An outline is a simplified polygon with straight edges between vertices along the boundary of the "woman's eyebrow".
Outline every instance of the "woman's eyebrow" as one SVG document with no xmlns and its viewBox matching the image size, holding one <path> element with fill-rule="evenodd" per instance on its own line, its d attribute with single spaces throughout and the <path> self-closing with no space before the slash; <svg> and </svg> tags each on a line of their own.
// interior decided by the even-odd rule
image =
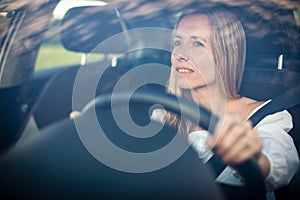
<svg viewBox="0 0 300 200">
<path fill-rule="evenodd" d="M 208 41 L 204 38 L 200 36 L 190 36 L 191 39 L 196 40 L 200 40 L 205 42 L 206 44 L 207 42 Z M 173 39 L 182 39 L 184 38 L 180 35 L 175 35 L 174 34 Z"/>
<path fill-rule="evenodd" d="M 182 36 L 178 35 L 174 35 L 173 38 L 174 40 L 174 38 L 178 39 L 182 39 Z"/>
<path fill-rule="evenodd" d="M 204 38 L 199 36 L 192 36 L 190 37 L 194 40 L 201 40 L 205 42 L 206 44 L 207 42 L 208 41 Z"/>
</svg>

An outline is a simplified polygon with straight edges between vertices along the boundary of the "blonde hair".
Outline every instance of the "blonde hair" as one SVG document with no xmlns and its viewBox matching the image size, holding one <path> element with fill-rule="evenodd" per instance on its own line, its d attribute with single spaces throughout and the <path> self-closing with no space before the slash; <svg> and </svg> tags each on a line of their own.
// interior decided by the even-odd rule
<svg viewBox="0 0 300 200">
<path fill-rule="evenodd" d="M 238 92 L 240 87 L 244 69 L 246 49 L 245 33 L 240 21 L 232 14 L 223 10 L 207 10 L 202 12 L 198 12 L 188 13 L 181 16 L 175 28 L 176 29 L 180 21 L 186 16 L 201 14 L 208 16 L 209 21 L 211 28 L 211 41 L 210 41 L 216 69 L 218 73 L 218 77 L 216 77 L 217 83 L 220 87 L 224 87 L 224 98 L 235 99 L 240 98 Z M 167 112 L 166 119 L 167 123 L 185 133 L 190 132 L 197 126 L 185 119 L 180 119 L 179 116 Z M 168 92 L 177 96 L 181 96 L 190 100 L 196 102 L 196 98 L 191 90 L 182 90 L 176 85 L 175 74 L 174 70 L 171 70 L 167 91 Z"/>
</svg>

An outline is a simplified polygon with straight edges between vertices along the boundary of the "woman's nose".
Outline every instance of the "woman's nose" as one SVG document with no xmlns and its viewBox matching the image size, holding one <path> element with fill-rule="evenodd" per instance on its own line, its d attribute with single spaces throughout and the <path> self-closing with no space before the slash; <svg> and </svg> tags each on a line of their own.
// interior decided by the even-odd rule
<svg viewBox="0 0 300 200">
<path fill-rule="evenodd" d="M 186 56 L 182 55 L 181 54 L 178 58 L 179 61 L 187 61 L 188 60 Z"/>
<path fill-rule="evenodd" d="M 176 60 L 181 62 L 184 61 L 188 61 L 188 57 L 187 52 L 185 52 L 183 48 L 179 49 L 178 49 L 174 51 L 173 50 L 173 54 L 176 59 Z"/>
</svg>

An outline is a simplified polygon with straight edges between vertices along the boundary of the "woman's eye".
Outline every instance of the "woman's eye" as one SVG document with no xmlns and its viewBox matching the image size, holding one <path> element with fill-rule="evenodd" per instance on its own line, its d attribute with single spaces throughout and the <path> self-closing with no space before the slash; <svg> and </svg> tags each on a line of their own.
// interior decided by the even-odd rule
<svg viewBox="0 0 300 200">
<path fill-rule="evenodd" d="M 181 41 L 179 40 L 177 40 L 173 42 L 173 45 L 176 46 L 180 46 L 181 45 Z"/>
<path fill-rule="evenodd" d="M 204 47 L 203 43 L 199 42 L 200 41 L 195 41 L 193 45 L 196 47 Z"/>
</svg>

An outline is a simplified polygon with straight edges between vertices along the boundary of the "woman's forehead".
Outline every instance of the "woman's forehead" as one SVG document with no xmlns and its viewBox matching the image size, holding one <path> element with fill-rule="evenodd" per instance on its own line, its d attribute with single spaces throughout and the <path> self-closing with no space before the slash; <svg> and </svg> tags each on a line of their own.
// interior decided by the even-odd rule
<svg viewBox="0 0 300 200">
<path fill-rule="evenodd" d="M 204 26 L 202 25 L 209 27 L 210 25 L 208 16 L 204 14 L 193 14 L 185 16 L 180 20 L 180 21 L 178 25 L 178 27 L 181 26 L 197 26 L 201 25 Z"/>
<path fill-rule="evenodd" d="M 177 31 L 175 35 L 180 35 L 184 37 L 184 36 L 195 37 L 209 38 L 211 33 L 210 25 L 209 21 L 208 16 L 207 16 L 203 14 L 192 14 L 194 15 L 189 15 L 182 18 L 179 23 L 176 30 Z"/>
</svg>

